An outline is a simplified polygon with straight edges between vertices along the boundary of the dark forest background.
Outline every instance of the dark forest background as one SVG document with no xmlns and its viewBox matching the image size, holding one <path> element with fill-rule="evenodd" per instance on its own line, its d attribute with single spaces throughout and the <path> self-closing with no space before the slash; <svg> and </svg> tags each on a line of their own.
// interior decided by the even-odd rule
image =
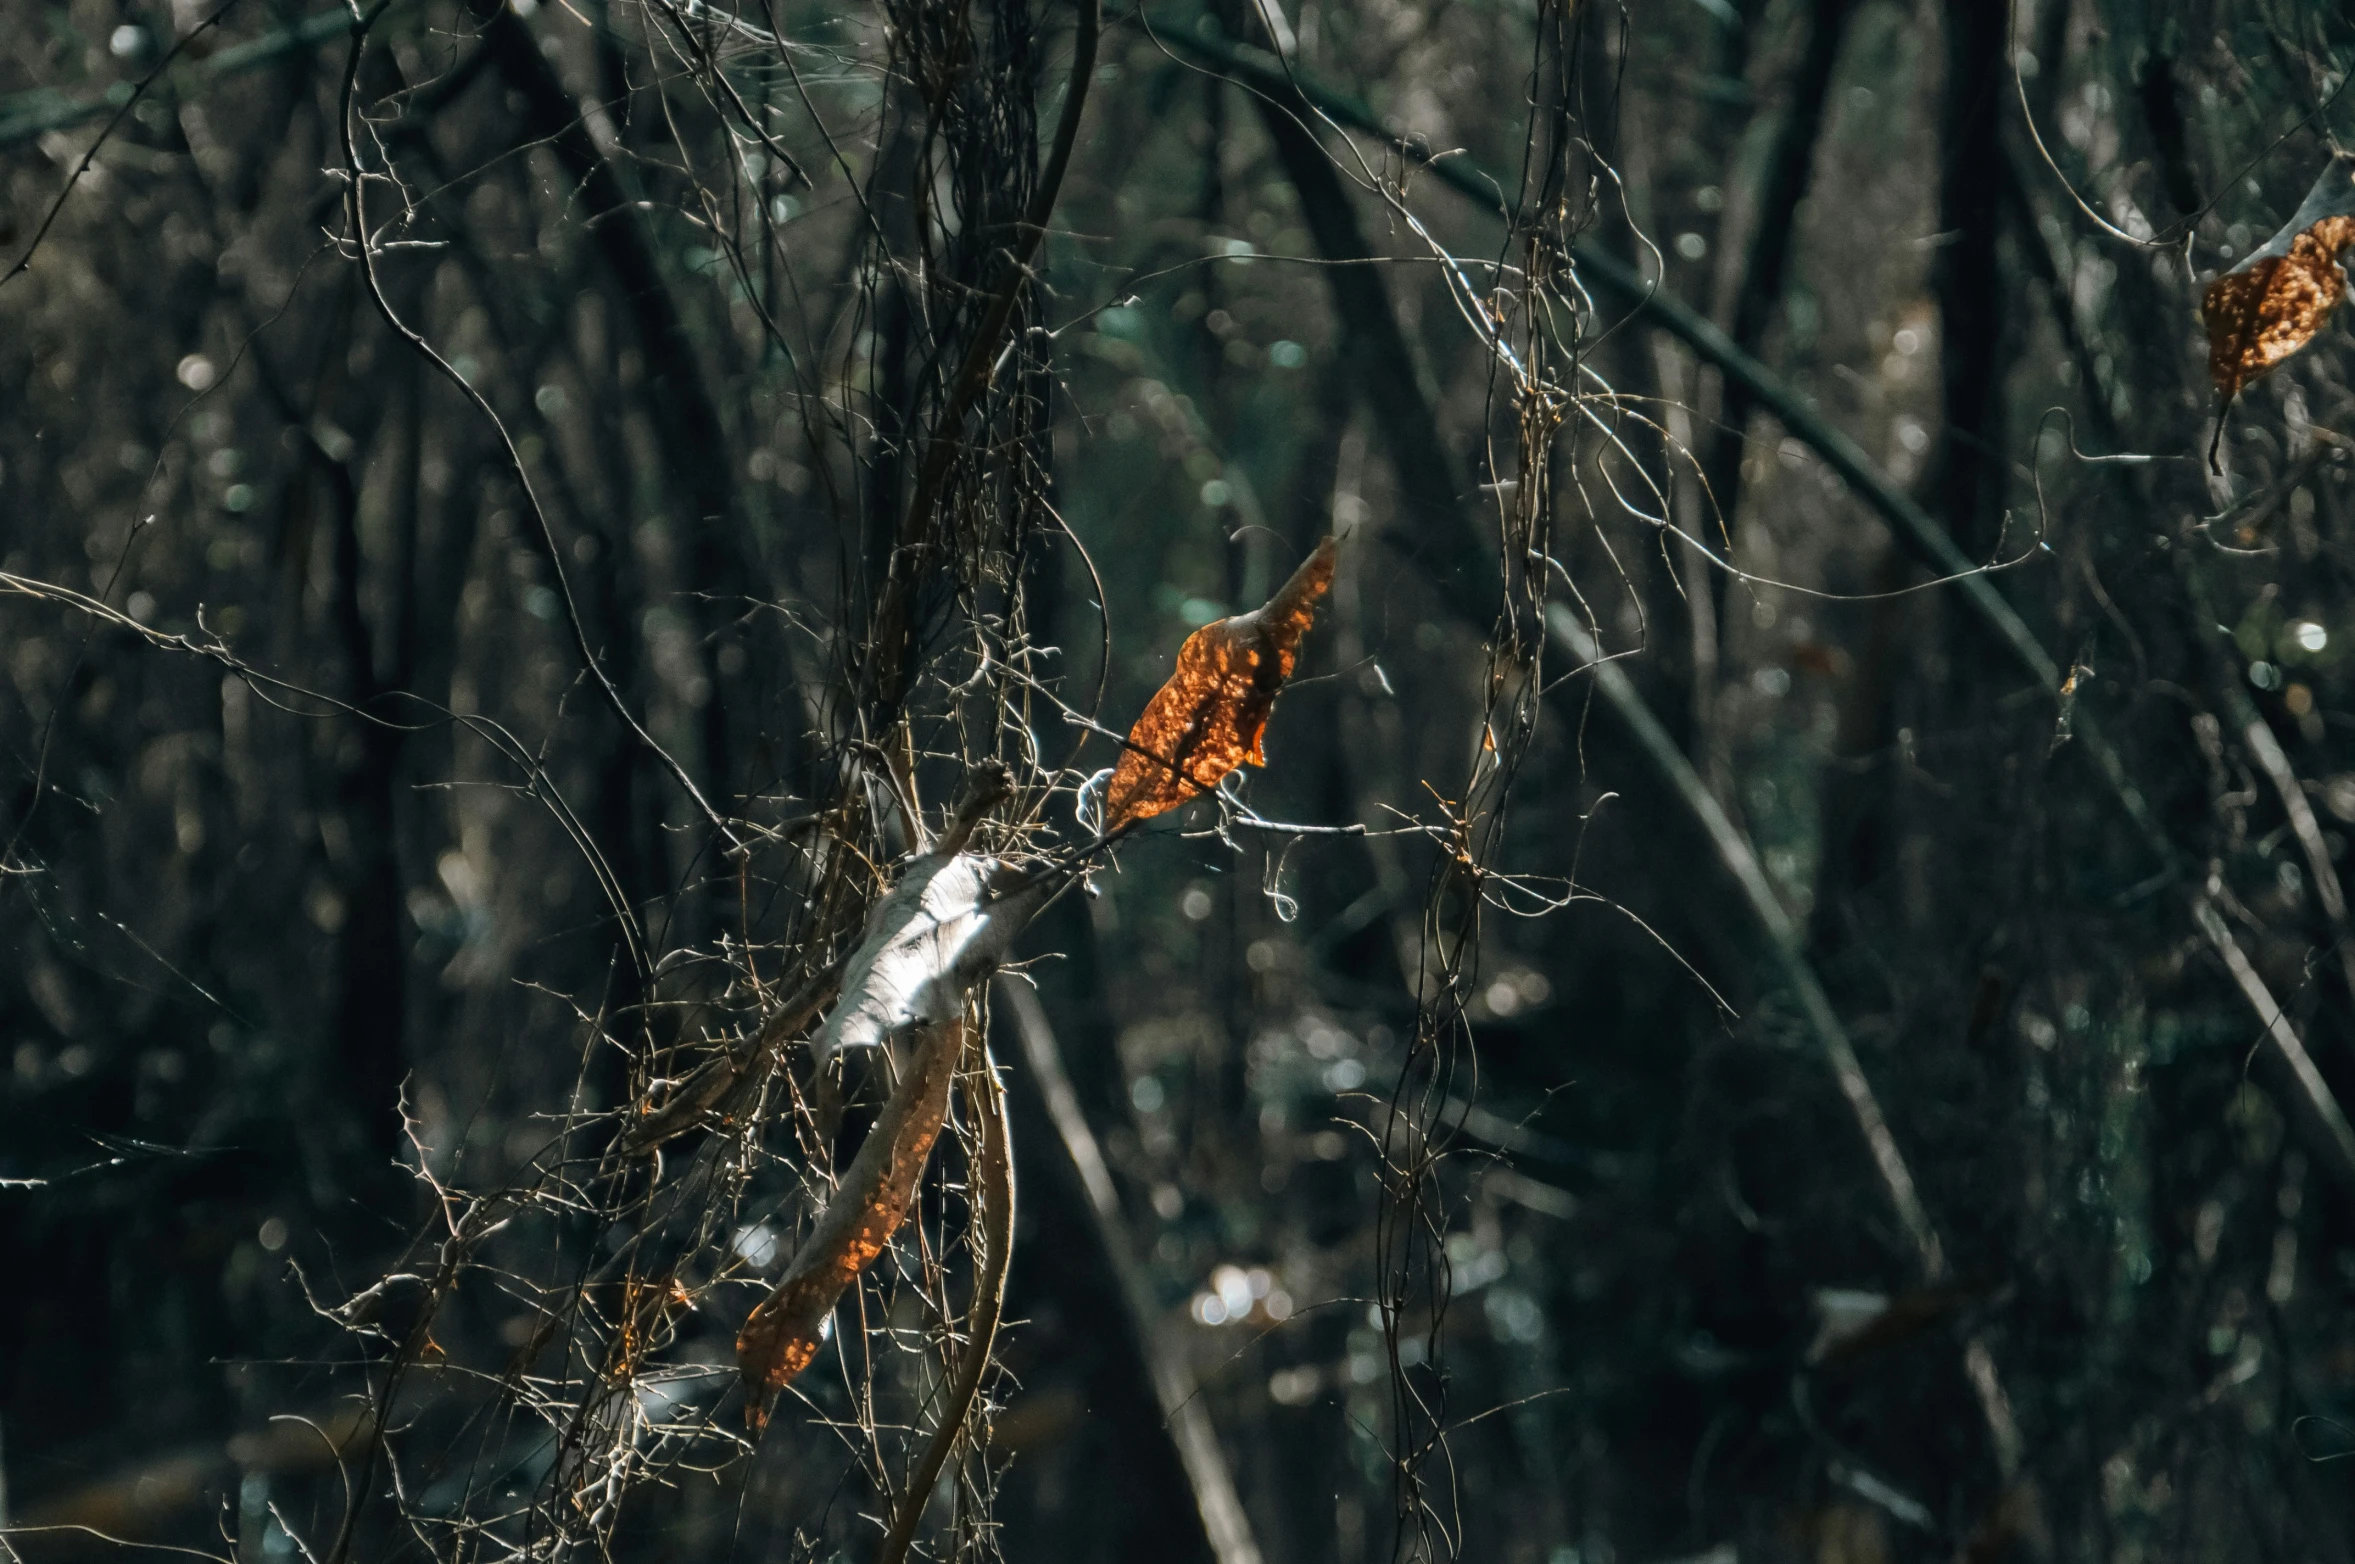
<svg viewBox="0 0 2355 1564">
<path fill-rule="evenodd" d="M 745 1431 L 732 1344 L 881 1089 L 869 1061 L 818 1078 L 800 1047 L 656 1151 L 628 1127 L 743 1051 L 801 974 L 848 948 L 899 859 L 987 756 L 1020 785 L 993 851 L 1049 853 L 1190 629 L 1258 603 L 1327 532 L 1341 563 L 1256 771 L 1150 826 L 1039 918 L 983 1007 L 1012 1106 L 1020 1205 L 1008 1318 L 972 1441 L 926 1512 L 925 1557 L 1148 1561 L 2351 1560 L 2355 1548 L 2355 940 L 2340 872 L 2355 825 L 2355 355 L 2338 325 L 2217 417 L 2199 290 L 2283 224 L 2354 127 L 2355 23 L 2314 0 L 1149 0 L 905 0 L 728 11 L 729 0 L 415 0 L 310 10 L 287 0 L 0 0 L 0 1545 L 33 1564 L 157 1545 L 259 1561 L 869 1558 L 920 1436 L 965 1288 L 972 1126 L 765 1435 Z"/>
</svg>

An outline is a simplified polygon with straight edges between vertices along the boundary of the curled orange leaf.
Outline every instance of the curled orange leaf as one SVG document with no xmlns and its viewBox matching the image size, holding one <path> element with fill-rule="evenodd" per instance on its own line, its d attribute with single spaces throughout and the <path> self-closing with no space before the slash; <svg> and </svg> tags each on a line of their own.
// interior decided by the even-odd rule
<svg viewBox="0 0 2355 1564">
<path fill-rule="evenodd" d="M 2341 157 L 2332 161 L 2289 223 L 2269 241 L 2209 284 L 2202 297 L 2214 384 L 2227 403 L 2247 385 L 2302 349 L 2324 326 L 2346 292 L 2347 282 L 2337 258 L 2355 239 L 2355 158 Z"/>
<path fill-rule="evenodd" d="M 1163 812 L 1212 789 L 1239 764 L 1264 765 L 1262 737 L 1274 703 L 1296 663 L 1299 644 L 1313 623 L 1316 602 L 1329 587 L 1336 554 L 1336 539 L 1327 536 L 1262 608 L 1201 626 L 1180 648 L 1176 668 L 1136 722 L 1105 793 L 1106 833 Z"/>
<path fill-rule="evenodd" d="M 808 1367 L 822 1346 L 828 1321 L 841 1294 L 882 1253 L 905 1218 L 928 1157 L 945 1121 L 950 1088 L 968 1032 L 961 1020 L 912 1026 L 913 1044 L 899 1083 L 834 1194 L 773 1291 L 748 1317 L 737 1342 L 738 1367 L 749 1392 L 747 1419 L 756 1428 L 765 1422 L 768 1399 Z"/>
</svg>

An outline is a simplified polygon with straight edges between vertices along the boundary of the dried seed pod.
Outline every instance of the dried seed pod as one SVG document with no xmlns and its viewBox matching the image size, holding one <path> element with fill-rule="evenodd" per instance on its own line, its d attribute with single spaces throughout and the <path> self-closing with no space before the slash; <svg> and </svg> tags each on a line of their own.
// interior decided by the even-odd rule
<svg viewBox="0 0 2355 1564">
<path fill-rule="evenodd" d="M 1337 540 L 1327 536 L 1263 608 L 1203 625 L 1182 644 L 1175 670 L 1138 718 L 1105 793 L 1106 832 L 1163 812 L 1213 788 L 1239 764 L 1264 765 L 1262 737 L 1274 703 L 1296 663 L 1299 644 L 1313 623 L 1316 602 L 1330 586 Z"/>
</svg>

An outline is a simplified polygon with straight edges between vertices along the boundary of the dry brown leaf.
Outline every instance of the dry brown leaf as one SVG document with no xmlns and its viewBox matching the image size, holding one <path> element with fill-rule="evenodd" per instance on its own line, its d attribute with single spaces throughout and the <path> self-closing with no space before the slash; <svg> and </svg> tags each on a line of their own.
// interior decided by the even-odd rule
<svg viewBox="0 0 2355 1564">
<path fill-rule="evenodd" d="M 967 1035 L 962 1019 L 944 1024 L 917 1024 L 905 1072 L 834 1194 L 773 1292 L 754 1310 L 738 1336 L 739 1371 L 748 1388 L 747 1421 L 756 1429 L 766 1422 L 768 1400 L 809 1366 L 823 1343 L 826 1324 L 841 1294 L 884 1251 L 905 1217 L 928 1157 L 945 1121 L 951 1081 Z"/>
<path fill-rule="evenodd" d="M 1274 703 L 1296 663 L 1299 644 L 1313 623 L 1316 602 L 1330 586 L 1337 540 L 1327 536 L 1263 608 L 1203 625 L 1182 644 L 1174 671 L 1137 720 L 1105 794 L 1105 832 L 1161 813 L 1212 789 L 1239 764 L 1265 765 L 1262 737 Z"/>
<path fill-rule="evenodd" d="M 2355 158 L 2334 158 L 2287 226 L 2233 268 L 2212 281 L 2203 294 L 2203 309 L 2209 338 L 2211 375 L 2220 394 L 2229 403 L 2244 387 L 2299 351 L 2321 330 L 2346 292 L 2346 279 L 2337 258 L 2355 239 Z"/>
</svg>

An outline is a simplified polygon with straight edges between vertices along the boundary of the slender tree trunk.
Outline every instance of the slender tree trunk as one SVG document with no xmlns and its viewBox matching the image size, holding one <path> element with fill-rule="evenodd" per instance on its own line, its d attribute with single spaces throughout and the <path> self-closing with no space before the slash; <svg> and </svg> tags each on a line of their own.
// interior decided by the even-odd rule
<svg viewBox="0 0 2355 1564">
<path fill-rule="evenodd" d="M 1950 0 L 1945 9 L 1946 75 L 1940 113 L 1939 246 L 1931 269 L 1938 310 L 1942 438 L 1932 476 L 1933 508 L 1965 555 L 1984 560 L 1997 547 L 2005 488 L 2002 382 L 2008 351 L 2004 322 L 2008 316 L 1998 253 L 2005 174 L 1998 131 L 2008 80 L 2009 17 L 2004 7 Z M 1821 794 L 1822 847 L 1810 925 L 1811 949 L 1827 961 L 1844 949 L 1896 863 L 1899 665 L 1910 618 L 1901 599 L 1881 595 L 1865 605 L 1863 630 L 1841 704 L 1836 764 L 1826 769 Z M 1975 668 L 1989 637 L 1978 623 L 1966 620 L 1953 633 L 1959 691 L 1979 689 Z M 1899 589 L 1915 572 L 1891 549 L 1869 588 L 1883 595 Z"/>
<path fill-rule="evenodd" d="M 1798 210 L 1810 186 L 1839 54 L 1855 9 L 1855 0 L 1816 0 L 1808 15 L 1806 44 L 1789 88 L 1790 99 L 1770 150 L 1756 202 L 1756 221 L 1734 299 L 1727 333 L 1741 350 L 1756 355 L 1778 313 L 1785 292 L 1798 226 Z M 1722 537 L 1711 527 L 1709 542 L 1730 556 L 1740 503 L 1744 449 L 1754 403 L 1744 386 L 1728 381 L 1722 394 L 1718 431 L 1710 443 L 1704 464 L 1713 519 L 1724 524 Z M 1725 576 L 1714 574 L 1713 599 L 1721 610 L 1725 601 Z"/>
<path fill-rule="evenodd" d="M 1977 0 L 1946 0 L 1946 75 L 1940 121 L 1939 242 L 1932 276 L 1940 323 L 1939 345 L 1944 433 L 1937 468 L 1938 507 L 1957 544 L 1973 559 L 1983 559 L 1996 547 L 2007 459 L 2003 429 L 2002 378 L 2006 355 L 2006 304 L 1997 256 L 2004 161 L 1999 133 L 2009 76 L 2006 55 L 2010 21 L 2007 8 Z"/>
<path fill-rule="evenodd" d="M 403 1142 L 400 1097 L 409 1062 L 406 1034 L 409 935 L 397 844 L 396 791 L 403 768 L 404 731 L 385 722 L 384 695 L 407 684 L 407 668 L 378 668 L 377 631 L 366 610 L 357 480 L 349 466 L 313 448 L 312 467 L 331 509 L 334 585 L 331 609 L 345 660 L 348 697 L 358 711 L 340 748 L 336 794 L 345 840 L 344 861 L 335 866 L 343 917 L 337 933 L 335 1024 L 340 1075 L 361 1129 L 356 1184 L 371 1195 L 396 1189 L 390 1167 Z M 384 617 L 397 627 L 409 617 L 414 553 L 402 553 L 385 563 Z M 414 546 L 414 528 L 395 525 L 396 538 Z M 397 647 L 404 638 L 397 632 L 387 638 Z"/>
</svg>

